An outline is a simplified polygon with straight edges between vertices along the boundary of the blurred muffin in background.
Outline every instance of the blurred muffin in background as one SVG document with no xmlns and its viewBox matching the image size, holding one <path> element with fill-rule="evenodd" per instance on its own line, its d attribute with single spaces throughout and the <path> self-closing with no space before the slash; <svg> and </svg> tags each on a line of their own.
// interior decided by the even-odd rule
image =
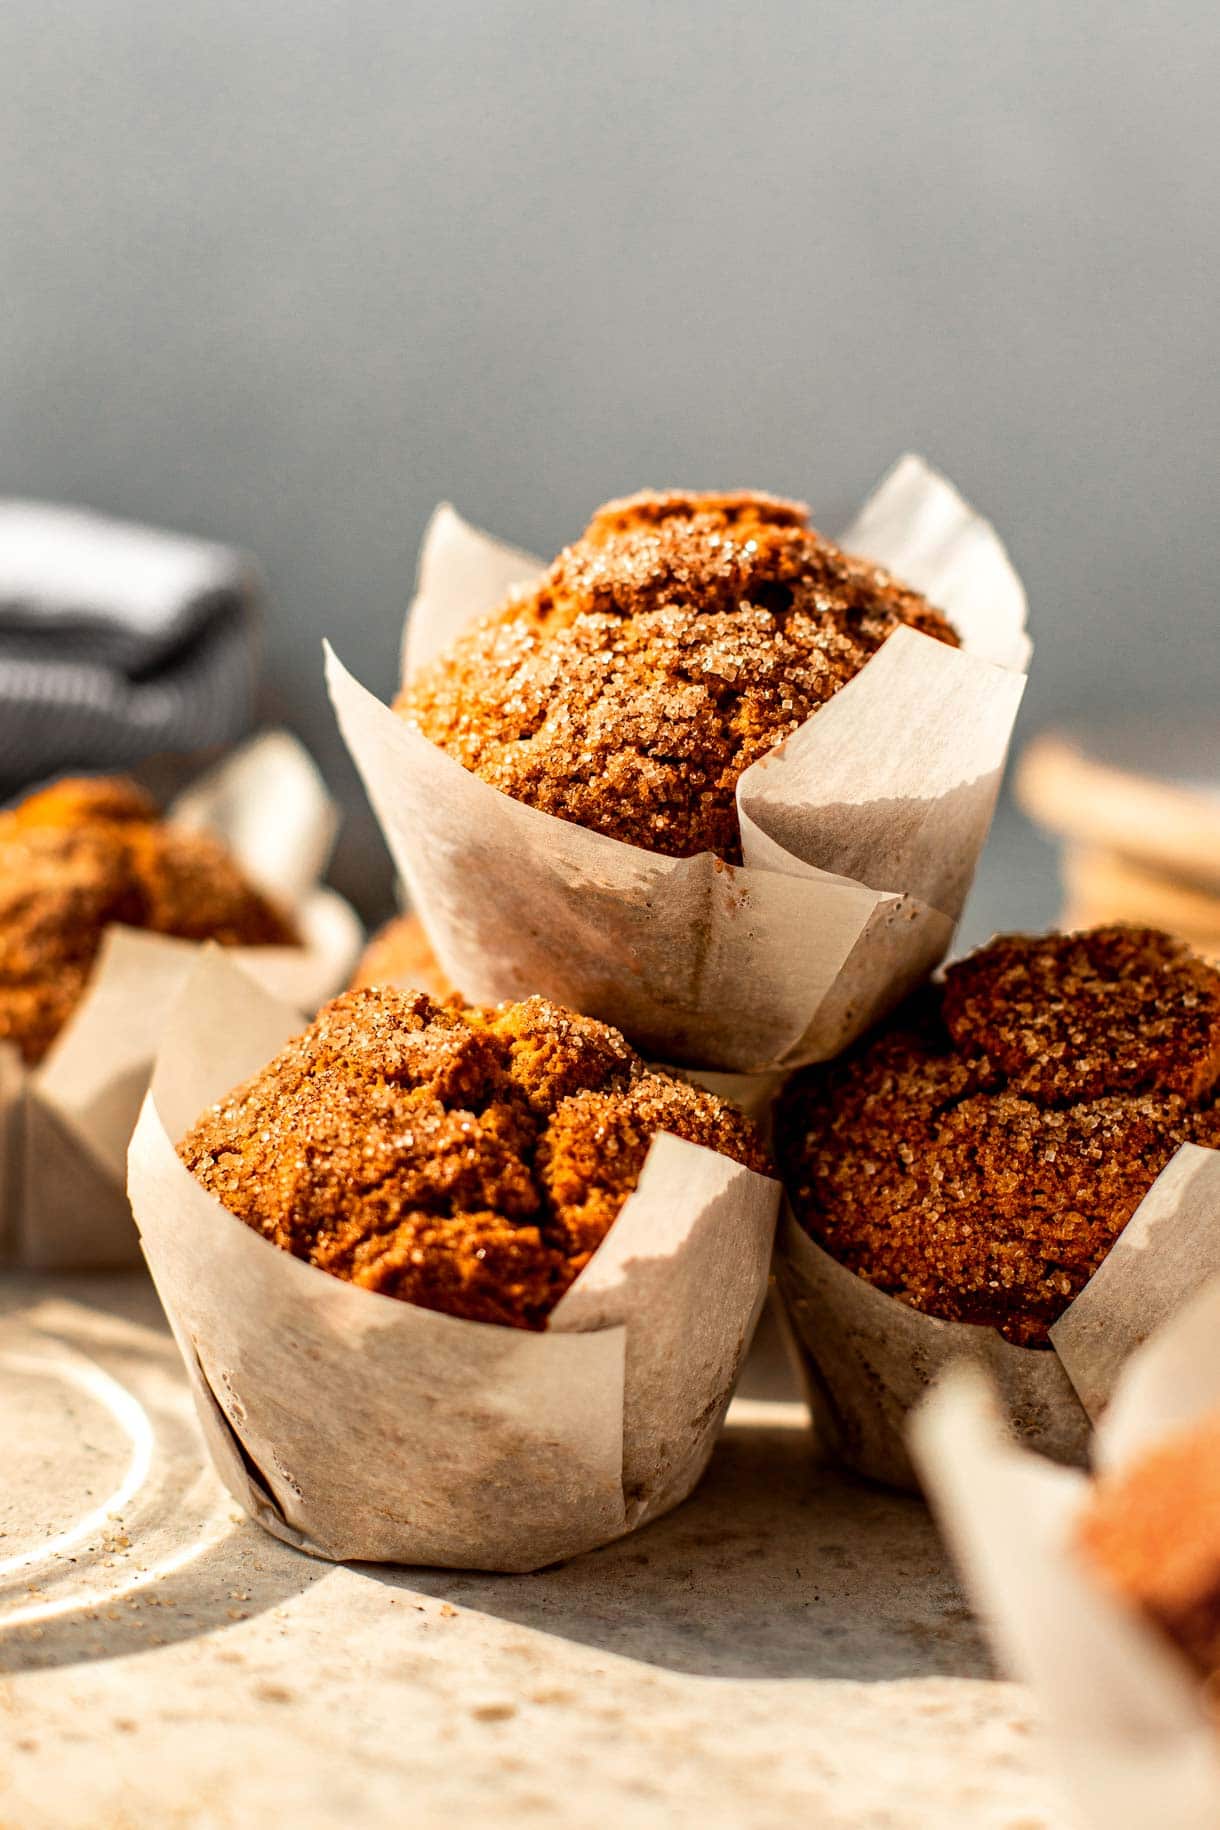
<svg viewBox="0 0 1220 1830">
<path fill-rule="evenodd" d="M 1220 1678 L 1220 1414 L 1213 1414 L 1171 1436 L 1121 1472 L 1102 1476 L 1094 1487 L 1078 1528 L 1078 1544 L 1086 1559 L 1112 1591 L 1136 1608 L 1185 1655 L 1199 1675 L 1215 1684 Z"/>
<path fill-rule="evenodd" d="M 160 819 L 155 802 L 133 782 L 122 777 L 68 778 L 33 794 L 0 815 L 0 1041 L 13 1043 L 29 1066 L 41 1061 L 82 998 L 106 929 L 117 923 L 188 940 L 214 940 L 225 946 L 297 945 L 299 938 L 289 918 L 247 879 L 222 844 L 208 834 L 180 831 Z"/>
<path fill-rule="evenodd" d="M 414 914 L 404 914 L 391 919 L 373 934 L 358 962 L 349 989 L 356 989 L 367 985 L 388 984 L 419 990 L 442 1002 L 455 991 L 441 969 L 421 924 Z"/>
</svg>

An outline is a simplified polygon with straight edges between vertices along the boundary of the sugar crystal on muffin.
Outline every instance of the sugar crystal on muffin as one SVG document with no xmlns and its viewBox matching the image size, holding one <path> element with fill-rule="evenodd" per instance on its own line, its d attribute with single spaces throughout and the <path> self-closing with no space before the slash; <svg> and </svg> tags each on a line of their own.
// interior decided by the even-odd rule
<svg viewBox="0 0 1220 1830">
<path fill-rule="evenodd" d="M 991 1325 L 1016 1344 L 1046 1346 L 1050 1327 L 1097 1269 L 1161 1171 L 1184 1141 L 1220 1147 L 1220 973 L 1159 931 L 1114 926 L 1073 935 L 1003 936 L 946 971 L 944 985 L 927 987 L 838 1061 L 800 1071 L 785 1090 L 777 1118 L 777 1156 L 796 1216 L 813 1238 L 849 1269 L 917 1309 L 952 1320 Z"/>
<path fill-rule="evenodd" d="M 201 1116 L 179 1145 L 181 1160 L 230 1212 L 284 1250 L 360 1287 L 466 1319 L 537 1329 L 598 1247 L 638 1180 L 652 1139 L 661 1130 L 722 1153 L 764 1174 L 769 1161 L 752 1123 L 731 1104 L 673 1077 L 650 1069 L 615 1029 L 539 998 L 481 1010 L 436 1002 L 423 993 L 382 985 L 342 993 L 264 1068 Z"/>
<path fill-rule="evenodd" d="M 735 791 L 741 773 L 796 730 L 858 672 L 894 630 L 906 625 L 953 646 L 959 640 L 945 616 L 879 567 L 844 553 L 811 527 L 805 506 L 752 492 L 721 494 L 674 491 L 639 495 L 599 509 L 582 538 L 559 555 L 538 584 L 464 630 L 452 647 L 408 680 L 395 707 L 428 738 L 491 786 L 545 812 L 652 851 L 683 858 L 709 850 L 730 862 L 742 860 Z"/>
</svg>

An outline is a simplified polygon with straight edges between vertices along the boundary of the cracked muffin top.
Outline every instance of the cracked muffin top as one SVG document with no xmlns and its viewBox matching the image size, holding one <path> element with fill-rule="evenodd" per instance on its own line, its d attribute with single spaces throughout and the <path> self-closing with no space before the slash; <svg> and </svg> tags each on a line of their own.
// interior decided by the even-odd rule
<svg viewBox="0 0 1220 1830">
<path fill-rule="evenodd" d="M 1095 1485 L 1077 1528 L 1079 1548 L 1106 1584 L 1168 1636 L 1204 1679 L 1220 1676 L 1220 1413 L 1174 1434 L 1123 1471 L 1102 1477 Z"/>
<path fill-rule="evenodd" d="M 914 1307 L 953 1320 L 991 1325 L 1017 1345 L 1045 1346 L 1049 1329 L 1098 1267 L 1154 1181 L 1183 1141 L 1220 1148 L 1220 972 L 1160 931 L 1108 926 L 1078 934 L 1002 937 L 947 970 L 943 986 L 929 986 L 838 1061 L 801 1071 L 786 1088 L 777 1117 L 776 1152 L 797 1219 L 818 1243 L 849 1269 Z"/>
<path fill-rule="evenodd" d="M 536 1330 L 588 1261 L 636 1186 L 652 1137 L 664 1130 L 768 1174 L 768 1159 L 753 1125 L 735 1106 L 666 1074 L 651 1071 L 616 1030 L 539 998 L 482 1009 L 437 1003 L 423 993 L 382 985 L 344 992 L 258 1073 L 202 1115 L 177 1148 L 186 1167 L 237 1217 L 288 1252 L 359 1286 L 459 1317 Z"/>
<path fill-rule="evenodd" d="M 72 778 L 38 792 L 0 815 L 0 1042 L 13 1042 L 29 1066 L 40 1062 L 81 999 L 107 926 L 120 923 L 186 939 L 213 939 L 224 945 L 296 944 L 298 938 L 288 919 L 248 880 L 219 841 L 209 835 L 179 831 L 161 821 L 154 802 L 125 778 Z"/>
<path fill-rule="evenodd" d="M 881 569 L 844 553 L 811 527 L 805 506 L 750 492 L 712 494 L 672 491 L 607 503 L 536 584 L 463 631 L 451 648 L 406 682 L 395 708 L 433 742 L 491 786 L 545 812 L 652 851 L 682 858 L 708 850 L 733 863 L 742 859 L 734 789 L 742 772 L 793 732 L 857 673 L 894 630 L 905 624 L 953 646 L 959 641 L 946 617 Z"/>
</svg>

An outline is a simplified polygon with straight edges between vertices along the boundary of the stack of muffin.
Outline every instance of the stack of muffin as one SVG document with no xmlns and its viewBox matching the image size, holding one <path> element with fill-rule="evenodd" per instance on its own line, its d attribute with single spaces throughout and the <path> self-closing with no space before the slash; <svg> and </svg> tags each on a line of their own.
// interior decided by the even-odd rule
<svg viewBox="0 0 1220 1830">
<path fill-rule="evenodd" d="M 538 1327 L 589 1258 L 637 1181 L 650 1140 L 660 1130 L 712 1147 L 764 1173 L 770 1162 L 751 1123 L 718 1097 L 646 1068 L 619 1032 L 537 997 L 486 1011 L 436 1003 L 423 993 L 445 983 L 417 925 L 405 919 L 377 938 L 357 970 L 357 988 L 327 1008 L 310 1031 L 182 1140 L 183 1159 L 233 1212 L 293 1253 L 355 1282 L 466 1318 Z M 405 685 L 397 710 L 426 737 L 497 790 L 551 815 L 667 857 L 742 860 L 735 788 L 744 771 L 795 733 L 903 625 L 956 647 L 956 631 L 923 597 L 820 537 L 800 506 L 758 495 L 694 496 L 672 493 L 608 505 L 530 593 L 517 594 Z M 411 1065 L 399 1080 L 385 1065 L 400 1050 Z M 376 1198 L 356 1192 L 363 1184 L 370 1160 Z"/>
<path fill-rule="evenodd" d="M 537 578 L 475 535 L 453 577 L 494 582 L 487 605 L 448 589 L 448 636 L 407 674 L 392 717 L 331 665 L 336 707 L 419 910 L 375 939 L 351 988 L 166 1135 L 180 1173 L 299 1267 L 464 1326 L 549 1338 L 576 1312 L 625 1328 L 624 1468 L 640 1425 L 690 1369 L 643 1359 L 632 1309 L 580 1308 L 649 1255 L 641 1241 L 610 1274 L 664 1136 L 719 1159 L 731 1195 L 694 1213 L 671 1184 L 672 1238 L 655 1242 L 658 1264 L 712 1228 L 705 1278 L 726 1279 L 736 1213 L 761 1214 L 757 1184 L 773 1188 L 771 1144 L 725 1092 L 760 1103 L 759 1086 L 702 1090 L 650 1060 L 758 1072 L 775 1088 L 773 1155 L 790 1204 L 779 1265 L 819 1418 L 845 1420 L 881 1399 L 892 1434 L 940 1359 L 959 1350 L 1007 1355 L 1015 1390 L 1036 1391 L 1048 1437 L 1065 1443 L 1084 1418 L 1058 1331 L 1182 1147 L 1220 1148 L 1220 972 L 1152 926 L 997 940 L 933 984 L 987 827 L 1020 690 L 1020 588 L 994 536 L 939 479 L 906 470 L 860 523 L 878 558 L 852 557 L 814 530 L 802 505 L 748 492 L 647 494 L 612 504 Z M 271 1469 L 247 1437 L 260 1352 L 233 1308 L 220 1351 L 206 1301 L 187 1329 L 240 1463 L 265 1469 L 258 1514 L 311 1543 L 310 1493 L 331 1504 L 334 1469 Z M 683 1401 L 704 1419 L 681 1466 L 654 1467 L 624 1501 L 609 1537 L 681 1498 L 698 1476 L 756 1318 L 762 1287 L 743 1288 L 712 1386 L 693 1378 Z M 897 1382 L 853 1348 L 876 1304 L 923 1330 Z M 168 1307 L 197 1305 L 172 1239 L 136 1208 Z M 901 1481 L 910 1471 L 841 1428 L 827 1440 L 856 1465 Z M 144 1202 L 174 1176 L 151 1132 L 137 1139 Z M 681 1317 L 688 1359 L 701 1351 L 698 1305 Z M 424 566 L 434 610 L 446 593 L 435 552 Z M 909 558 L 909 583 L 876 561 Z M 471 1475 L 450 1441 L 451 1480 Z"/>
<path fill-rule="evenodd" d="M 303 1032 L 208 968 L 182 1014 L 132 1148 L 132 1195 L 148 1258 L 179 1335 L 194 1342 L 210 1439 L 231 1487 L 269 1527 L 322 1552 L 527 1568 L 632 1529 L 684 1498 L 704 1468 L 765 1296 L 779 1190 L 764 1134 L 733 1099 L 648 1061 L 699 1058 L 709 1006 L 697 980 L 711 922 L 723 931 L 720 969 L 741 1010 L 761 1003 L 798 1059 L 825 1051 L 809 1025 L 824 1003 L 837 1012 L 825 1034 L 846 1038 L 936 961 L 953 919 L 900 883 L 760 865 L 760 849 L 800 861 L 804 833 L 756 799 L 749 842 L 739 791 L 750 772 L 803 767 L 798 742 L 902 635 L 899 680 L 932 727 L 951 717 L 984 761 L 965 819 L 967 861 L 981 842 L 1021 678 L 965 649 L 949 616 L 873 562 L 851 557 L 815 532 L 801 506 L 753 494 L 668 494 L 611 504 L 530 589 L 509 591 L 408 678 L 395 712 L 357 706 L 356 725 L 378 714 L 386 827 L 409 801 L 413 864 L 426 865 L 433 831 L 446 865 L 462 862 L 456 927 L 436 900 L 374 940 L 353 981 Z M 529 842 L 549 859 L 574 835 L 588 844 L 557 905 L 520 895 L 520 858 L 496 851 L 481 820 L 420 819 L 418 780 L 397 768 L 404 742 L 438 760 L 446 794 L 457 780 L 535 822 Z M 916 835 L 887 814 L 881 841 L 919 884 L 969 880 L 951 837 Z M 465 998 L 454 938 L 471 907 L 502 928 L 498 962 L 478 966 L 496 1001 Z M 631 976 L 598 943 L 613 922 L 652 956 L 647 1023 L 632 1025 Z M 778 957 L 799 913 L 826 906 L 829 939 L 811 959 Z M 848 777 L 853 740 L 892 782 L 894 752 L 863 733 L 884 684 L 857 711 L 862 734 L 836 741 Z M 668 955 L 650 930 L 649 880 L 672 892 Z M 379 1376 L 352 1412 L 347 1391 L 366 1382 L 355 1335 L 379 1340 Z M 312 1364 L 307 1420 L 293 1402 L 288 1342 Z M 930 485 L 971 537 L 981 525 L 939 480 Z M 713 1008 L 725 1045 L 711 1065 L 736 1066 L 732 1022 Z M 360 1442 L 397 1437 L 399 1457 L 368 1459 Z M 404 1422 L 422 1385 L 429 1395 L 418 1429 Z M 253 1065 L 227 1085 L 221 1059 Z M 752 982 L 754 960 L 763 961 L 773 990 Z"/>
</svg>

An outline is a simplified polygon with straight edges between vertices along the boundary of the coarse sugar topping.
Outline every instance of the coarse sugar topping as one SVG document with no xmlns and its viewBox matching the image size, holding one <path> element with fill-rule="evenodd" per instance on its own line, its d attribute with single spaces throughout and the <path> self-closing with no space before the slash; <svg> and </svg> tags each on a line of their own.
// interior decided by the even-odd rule
<svg viewBox="0 0 1220 1830">
<path fill-rule="evenodd" d="M 1154 930 L 1113 927 L 1077 935 L 1003 936 L 946 971 L 944 987 L 928 987 L 839 1061 L 799 1072 L 785 1091 L 777 1121 L 777 1152 L 794 1211 L 812 1236 L 849 1269 L 915 1307 L 952 1320 L 989 1324 L 1018 1345 L 1046 1345 L 1049 1328 L 1100 1264 L 1156 1178 L 1183 1141 L 1220 1147 L 1220 974 L 1181 944 Z"/>
<path fill-rule="evenodd" d="M 382 984 L 342 993 L 262 1070 L 203 1115 L 178 1146 L 185 1165 L 232 1213 L 283 1249 L 362 1287 L 468 1319 L 537 1329 L 593 1253 L 637 1183 L 653 1135 L 665 1130 L 766 1173 L 767 1157 L 751 1122 L 728 1102 L 648 1067 L 615 1029 L 539 998 L 483 1009 L 437 1003 L 423 993 Z"/>
<path fill-rule="evenodd" d="M 639 494 L 599 509 L 582 538 L 559 555 L 538 584 L 465 630 L 450 649 L 411 678 L 395 707 L 433 742 L 499 791 L 559 817 L 655 852 L 684 858 L 709 850 L 732 863 L 742 859 L 734 790 L 741 773 L 795 730 L 854 676 L 893 631 L 904 624 L 954 646 L 958 638 L 944 615 L 874 564 L 845 554 L 811 527 L 804 505 L 749 491 L 720 494 L 674 491 Z"/>
</svg>

